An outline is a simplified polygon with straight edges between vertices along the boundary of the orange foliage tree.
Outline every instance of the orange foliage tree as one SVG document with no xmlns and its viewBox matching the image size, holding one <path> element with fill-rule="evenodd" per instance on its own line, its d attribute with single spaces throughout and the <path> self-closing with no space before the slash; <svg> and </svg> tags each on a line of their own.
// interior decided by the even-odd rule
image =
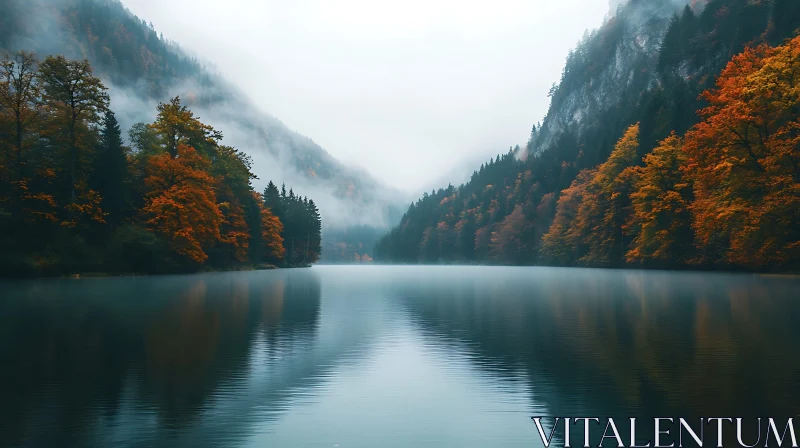
<svg viewBox="0 0 800 448">
<path fill-rule="evenodd" d="M 800 36 L 772 49 L 764 44 L 734 57 L 719 77 L 715 88 L 702 94 L 710 105 L 699 113 L 704 120 L 686 135 L 684 146 L 687 158 L 685 172 L 693 180 L 695 200 L 691 205 L 692 223 L 700 255 L 697 261 L 707 263 L 727 263 L 756 268 L 786 264 L 800 257 L 800 138 Z"/>
<path fill-rule="evenodd" d="M 263 206 L 263 202 L 258 194 L 254 193 L 259 197 L 257 203 L 259 204 L 261 216 L 261 238 L 264 251 L 264 256 L 266 260 L 279 261 L 283 259 L 285 254 L 285 249 L 283 245 L 283 239 L 281 236 L 284 227 L 279 218 L 268 208 Z"/>
<path fill-rule="evenodd" d="M 248 255 L 250 233 L 242 206 L 236 197 L 231 194 L 226 196 L 228 200 L 219 204 L 219 207 L 223 217 L 220 228 L 220 236 L 219 245 L 222 246 L 222 251 L 226 254 L 225 259 L 240 262 L 246 262 Z"/>
<path fill-rule="evenodd" d="M 691 243 L 692 239 L 689 214 L 690 186 L 684 179 L 681 168 L 686 158 L 682 148 L 682 139 L 673 134 L 658 145 L 651 153 L 644 157 L 645 166 L 641 169 L 631 197 L 634 212 L 632 220 L 629 226 L 635 237 L 625 258 L 630 262 L 684 263 L 692 251 Z"/>
<path fill-rule="evenodd" d="M 627 246 L 624 232 L 626 223 L 631 213 L 629 196 L 638 173 L 633 166 L 637 160 L 638 149 L 639 124 L 630 126 L 616 145 L 608 159 L 595 170 L 581 172 L 569 188 L 563 191 L 551 229 L 543 238 L 543 253 L 563 263 L 577 261 L 582 264 L 599 265 L 611 265 L 621 263 Z"/>
<path fill-rule="evenodd" d="M 172 245 L 174 251 L 192 261 L 202 263 L 208 258 L 206 250 L 221 238 L 220 227 L 223 220 L 223 215 L 217 203 L 213 187 L 215 180 L 207 173 L 211 163 L 191 147 L 179 143 L 175 159 L 168 153 L 157 155 L 150 158 L 147 165 L 145 182 L 147 201 L 142 211 L 146 218 L 146 223 L 149 228 L 165 237 Z"/>
<path fill-rule="evenodd" d="M 639 124 L 631 125 L 618 142 L 607 160 L 597 168 L 596 174 L 587 187 L 587 194 L 584 195 L 577 213 L 576 220 L 569 233 L 574 245 L 583 245 L 581 262 L 587 264 L 608 265 L 620 262 L 626 250 L 624 227 L 630 212 L 630 201 L 629 197 L 637 172 L 631 168 L 636 162 L 638 154 Z"/>
<path fill-rule="evenodd" d="M 573 239 L 569 236 L 570 226 L 576 219 L 577 213 L 591 179 L 595 177 L 597 171 L 587 169 L 580 172 L 568 188 L 563 190 L 557 202 L 556 214 L 548 232 L 542 238 L 542 244 L 541 253 L 548 262 L 564 265 L 572 261 L 576 252 Z"/>
</svg>

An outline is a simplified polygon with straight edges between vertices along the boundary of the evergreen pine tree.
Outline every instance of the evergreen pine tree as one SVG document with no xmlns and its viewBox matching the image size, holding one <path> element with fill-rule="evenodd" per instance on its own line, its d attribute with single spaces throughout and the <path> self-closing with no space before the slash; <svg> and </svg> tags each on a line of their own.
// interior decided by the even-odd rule
<svg viewBox="0 0 800 448">
<path fill-rule="evenodd" d="M 128 172 L 127 149 L 123 145 L 120 127 L 114 113 L 108 109 L 104 114 L 103 122 L 94 162 L 93 187 L 102 197 L 102 208 L 107 214 L 106 219 L 111 229 L 115 228 L 124 220 L 127 209 L 127 184 Z"/>
</svg>

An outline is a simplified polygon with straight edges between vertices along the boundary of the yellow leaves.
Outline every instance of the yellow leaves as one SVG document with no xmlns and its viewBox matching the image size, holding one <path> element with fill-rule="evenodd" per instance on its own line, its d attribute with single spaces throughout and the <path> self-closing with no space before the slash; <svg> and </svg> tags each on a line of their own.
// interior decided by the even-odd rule
<svg viewBox="0 0 800 448">
<path fill-rule="evenodd" d="M 175 97 L 168 103 L 161 103 L 158 107 L 158 116 L 155 122 L 149 126 L 163 138 L 166 150 L 173 158 L 177 156 L 179 145 L 191 146 L 202 151 L 206 151 L 210 148 L 216 148 L 223 135 L 212 127 L 201 122 L 194 116 L 193 112 L 182 105 L 179 97 Z"/>
<path fill-rule="evenodd" d="M 712 168 L 713 171 L 718 171 L 723 170 L 728 171 L 735 165 L 729 161 L 722 161 Z"/>
<path fill-rule="evenodd" d="M 557 205 L 556 216 L 549 230 L 542 238 L 542 254 L 559 263 L 568 263 L 577 259 L 582 263 L 597 265 L 611 265 L 619 262 L 627 250 L 625 234 L 627 229 L 626 223 L 630 210 L 630 199 L 631 191 L 641 174 L 639 168 L 634 166 L 638 158 L 639 144 L 639 125 L 635 124 L 629 127 L 617 143 L 609 158 L 596 169 L 581 171 L 573 183 L 563 191 Z"/>
<path fill-rule="evenodd" d="M 615 179 L 626 168 L 636 163 L 639 145 L 638 141 L 639 135 L 639 124 L 637 123 L 629 127 L 623 136 L 617 143 L 608 160 L 599 166 L 596 178 L 592 182 L 597 188 L 604 189 L 609 188 Z"/>
<path fill-rule="evenodd" d="M 682 139 L 673 133 L 644 158 L 645 165 L 639 169 L 639 174 L 633 191 L 630 195 L 633 209 L 633 214 L 627 228 L 635 237 L 625 258 L 630 262 L 649 262 L 680 263 L 687 254 L 689 247 L 689 221 L 687 202 L 683 197 L 689 184 L 683 179 L 681 168 L 686 158 L 682 148 L 683 144 Z"/>
</svg>

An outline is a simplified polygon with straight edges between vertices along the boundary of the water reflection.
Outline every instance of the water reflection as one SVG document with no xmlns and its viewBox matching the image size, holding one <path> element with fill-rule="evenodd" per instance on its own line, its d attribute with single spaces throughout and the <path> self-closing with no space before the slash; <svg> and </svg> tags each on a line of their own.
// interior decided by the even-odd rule
<svg viewBox="0 0 800 448">
<path fill-rule="evenodd" d="M 717 274 L 546 269 L 526 270 L 498 269 L 491 281 L 482 276 L 465 276 L 447 271 L 427 281 L 397 285 L 395 292 L 415 315 L 415 320 L 432 338 L 461 341 L 474 352 L 475 363 L 493 376 L 523 366 L 532 385 L 531 400 L 545 406 L 538 415 L 569 416 L 635 417 L 708 417 L 721 416 L 796 418 L 800 409 L 800 361 L 793 355 L 800 338 L 799 279 Z M 573 444 L 582 445 L 582 431 L 579 427 Z M 595 429 L 594 441 L 601 435 L 604 426 Z M 652 428 L 644 425 L 652 437 Z"/>
<path fill-rule="evenodd" d="M 313 269 L 148 278 L 69 280 L 0 283 L 0 446 L 329 446 L 354 447 L 428 446 L 536 446 L 539 442 L 530 415 L 616 417 L 797 416 L 800 406 L 800 363 L 793 354 L 800 339 L 799 279 L 742 275 L 531 268 L 445 267 L 318 267 Z"/>
<path fill-rule="evenodd" d="M 202 276 L 28 282 L 2 285 L 4 298 L 0 304 L 0 382 L 4 397 L 0 410 L 0 446 L 105 445 L 116 438 L 128 445 L 171 445 L 171 441 L 192 439 L 233 443 L 244 435 L 235 414 L 216 415 L 212 411 L 216 403 L 249 393 L 248 376 L 255 343 L 267 354 L 294 350 L 299 341 L 313 340 L 320 309 L 320 284 L 317 276 L 308 272 L 284 271 L 262 275 L 255 273 L 213 274 Z M 269 406 L 269 401 L 261 400 L 261 406 Z"/>
</svg>

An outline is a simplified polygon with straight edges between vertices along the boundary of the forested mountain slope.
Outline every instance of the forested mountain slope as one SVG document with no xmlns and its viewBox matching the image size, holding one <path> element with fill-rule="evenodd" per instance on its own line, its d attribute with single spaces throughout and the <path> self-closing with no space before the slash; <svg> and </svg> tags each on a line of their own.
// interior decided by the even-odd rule
<svg viewBox="0 0 800 448">
<path fill-rule="evenodd" d="M 620 7 L 598 30 L 588 34 L 568 57 L 560 84 L 551 91 L 552 105 L 541 126 L 535 126 L 526 149 L 513 150 L 480 167 L 466 184 L 427 194 L 408 209 L 400 224 L 379 242 L 376 251 L 379 260 L 398 262 L 478 262 L 607 266 L 638 265 L 668 267 L 695 266 L 761 269 L 784 268 L 798 264 L 798 181 L 800 174 L 797 137 L 800 102 L 795 74 L 798 64 L 797 41 L 787 42 L 800 26 L 800 2 L 793 0 L 715 0 L 684 3 L 662 0 L 631 0 Z"/>
<path fill-rule="evenodd" d="M 71 59 L 88 58 L 97 74 L 110 89 L 112 109 L 116 112 L 125 133 L 133 123 L 152 121 L 157 102 L 164 102 L 177 95 L 205 121 L 224 133 L 226 142 L 249 154 L 253 158 L 256 188 L 263 189 L 269 180 L 291 184 L 297 193 L 317 198 L 327 228 L 338 229 L 366 225 L 380 227 L 389 226 L 398 215 L 399 194 L 360 170 L 344 166 L 313 141 L 290 130 L 278 120 L 262 112 L 270 106 L 249 104 L 245 93 L 228 84 L 219 76 L 207 70 L 193 58 L 155 31 L 152 25 L 130 13 L 118 0 L 0 0 L 0 48 L 15 51 L 21 49 L 35 52 L 42 56 L 62 54 Z"/>
</svg>

